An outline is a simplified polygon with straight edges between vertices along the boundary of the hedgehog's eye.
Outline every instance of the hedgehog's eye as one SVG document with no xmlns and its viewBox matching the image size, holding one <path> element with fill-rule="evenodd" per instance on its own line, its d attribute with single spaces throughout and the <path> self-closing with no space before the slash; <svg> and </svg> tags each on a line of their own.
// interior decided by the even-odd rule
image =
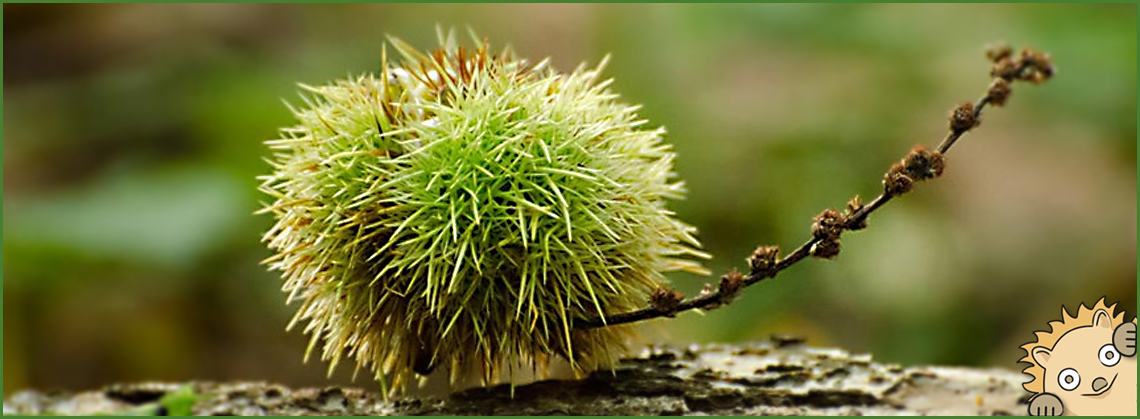
<svg viewBox="0 0 1140 419">
<path fill-rule="evenodd" d="M 1121 354 L 1115 349 L 1114 344 L 1110 343 L 1103 346 L 1099 351 L 1099 359 L 1102 364 L 1109 367 L 1114 366 L 1119 362 Z"/>
<path fill-rule="evenodd" d="M 1071 391 L 1077 388 L 1080 382 L 1080 377 L 1077 371 L 1072 368 L 1067 368 L 1060 372 L 1058 379 L 1059 384 L 1064 390 Z"/>
</svg>

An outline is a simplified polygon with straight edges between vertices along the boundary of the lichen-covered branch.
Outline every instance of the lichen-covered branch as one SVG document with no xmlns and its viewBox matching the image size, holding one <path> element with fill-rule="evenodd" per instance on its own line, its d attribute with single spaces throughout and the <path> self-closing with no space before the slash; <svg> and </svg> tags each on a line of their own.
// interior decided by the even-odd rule
<svg viewBox="0 0 1140 419">
<path fill-rule="evenodd" d="M 1011 84 L 1016 81 L 1028 81 L 1035 84 L 1048 80 L 1055 73 L 1050 55 L 1026 48 L 1015 57 L 1011 48 L 1005 45 L 989 49 L 986 54 L 992 64 L 991 73 L 993 80 L 984 96 L 975 103 L 963 103 L 950 112 L 947 136 L 933 152 L 920 145 L 916 146 L 899 162 L 893 165 L 884 176 L 882 193 L 868 204 L 863 204 L 858 196 L 850 199 L 844 212 L 828 209 L 816 216 L 812 226 L 812 238 L 783 258 L 779 258 L 779 249 L 774 246 L 760 246 L 749 258 L 750 272 L 746 275 L 733 271 L 725 274 L 716 288 L 708 284 L 698 296 L 684 301 L 684 295 L 672 289 L 658 289 L 651 295 L 648 307 L 635 311 L 575 320 L 574 326 L 578 328 L 596 328 L 636 322 L 661 317 L 672 317 L 681 312 L 693 309 L 711 310 L 729 303 L 737 297 L 741 289 L 770 278 L 808 257 L 833 258 L 839 254 L 841 233 L 865 228 L 870 215 L 892 199 L 911 190 L 915 183 L 941 176 L 945 166 L 944 156 L 962 136 L 980 124 L 982 112 L 988 105 L 1003 106 L 1011 94 Z"/>
<path fill-rule="evenodd" d="M 173 413 L 163 402 L 191 387 L 198 398 L 188 410 L 197 415 L 766 415 L 1008 415 L 1025 413 L 1028 393 L 1021 388 L 1022 375 L 1012 371 L 941 367 L 904 367 L 874 363 L 869 355 L 852 354 L 839 349 L 806 346 L 799 339 L 775 338 L 771 341 L 745 346 L 693 346 L 686 348 L 648 348 L 638 357 L 623 360 L 613 371 L 598 371 L 581 380 L 550 380 L 512 388 L 508 385 L 467 390 L 447 397 L 407 398 L 386 401 L 378 391 L 339 387 L 294 389 L 266 383 L 119 384 L 102 390 L 74 394 L 19 392 L 4 402 L 5 414 Z"/>
</svg>

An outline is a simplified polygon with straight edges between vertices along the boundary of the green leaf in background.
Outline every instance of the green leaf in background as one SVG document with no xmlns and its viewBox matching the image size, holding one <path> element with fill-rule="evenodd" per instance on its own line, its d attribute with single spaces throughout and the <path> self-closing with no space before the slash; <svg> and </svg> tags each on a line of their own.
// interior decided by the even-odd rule
<svg viewBox="0 0 1140 419">
<path fill-rule="evenodd" d="M 91 258 L 169 267 L 184 267 L 193 263 L 250 218 L 251 209 L 241 185 L 237 180 L 205 168 L 127 171 L 98 178 L 82 187 L 5 203 L 5 218 L 20 219 L 19 223 L 6 224 L 5 246 L 48 248 L 77 253 Z M 10 268 L 19 268 L 20 260 L 12 260 Z"/>
</svg>

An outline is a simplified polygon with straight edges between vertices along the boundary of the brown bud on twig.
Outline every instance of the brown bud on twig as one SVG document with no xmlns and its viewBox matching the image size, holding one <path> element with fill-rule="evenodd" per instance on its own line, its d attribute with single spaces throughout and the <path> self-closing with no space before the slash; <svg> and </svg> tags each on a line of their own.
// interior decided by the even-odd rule
<svg viewBox="0 0 1140 419">
<path fill-rule="evenodd" d="M 828 209 L 813 218 L 812 234 L 815 238 L 822 239 L 833 238 L 838 238 L 842 232 L 846 219 L 842 214 L 834 210 Z"/>
<path fill-rule="evenodd" d="M 901 195 L 911 190 L 913 186 L 914 181 L 904 173 L 905 169 L 901 163 L 895 163 L 886 174 L 883 181 L 885 194 L 891 196 Z"/>
<path fill-rule="evenodd" d="M 775 273 L 770 272 L 776 265 L 778 260 L 779 248 L 776 246 L 759 246 L 752 254 L 748 260 L 753 275 L 762 274 L 762 277 L 769 277 Z"/>
<path fill-rule="evenodd" d="M 661 312 L 670 312 L 674 310 L 684 298 L 683 294 L 675 290 L 658 286 L 650 295 L 649 302 L 652 307 Z M 673 317 L 675 314 L 668 314 L 667 317 Z"/>
<path fill-rule="evenodd" d="M 997 60 L 994 64 L 991 70 L 991 77 L 1000 78 L 1007 80 L 1012 80 L 1018 76 L 1019 70 L 1019 65 L 1010 58 L 1008 57 Z"/>
<path fill-rule="evenodd" d="M 1001 60 L 1011 57 L 1013 52 L 1011 47 L 1005 43 L 993 46 L 987 49 L 986 54 L 987 59 L 995 63 Z"/>
<path fill-rule="evenodd" d="M 813 245 L 810 251 L 811 256 L 826 259 L 830 259 L 838 255 L 840 251 L 840 240 L 838 236 L 823 239 Z"/>
<path fill-rule="evenodd" d="M 864 206 L 860 197 L 856 195 L 848 201 L 846 209 L 848 217 L 849 216 L 861 210 Z"/>
<path fill-rule="evenodd" d="M 1020 52 L 1019 57 L 1020 61 L 1026 66 L 1042 70 L 1051 69 L 1052 67 L 1052 63 L 1051 56 L 1031 48 L 1025 48 Z"/>
<path fill-rule="evenodd" d="M 1021 66 L 1027 70 L 1020 78 L 1036 84 L 1047 80 L 1053 76 L 1054 69 L 1051 56 L 1029 48 L 1021 50 L 1020 57 Z"/>
<path fill-rule="evenodd" d="M 951 111 L 949 118 L 949 126 L 951 131 L 958 133 L 967 131 L 978 125 L 977 116 L 974 111 L 974 105 L 969 102 L 965 102 Z"/>
<path fill-rule="evenodd" d="M 989 103 L 995 106 L 1002 106 L 1005 104 L 1012 92 L 1011 86 L 1009 81 L 1001 78 L 996 78 L 991 84 L 988 89 L 986 98 Z"/>
<path fill-rule="evenodd" d="M 702 288 L 701 292 L 699 294 L 699 298 L 705 298 L 717 292 L 719 288 L 715 288 L 711 283 L 705 283 Z M 702 308 L 709 310 L 717 309 L 723 305 L 723 301 L 719 299 L 713 299 Z"/>
<path fill-rule="evenodd" d="M 699 294 L 701 297 L 705 297 L 712 294 L 716 291 L 710 283 L 705 283 L 702 287 L 702 289 Z"/>
<path fill-rule="evenodd" d="M 721 303 L 725 304 L 729 303 L 739 296 L 740 291 L 744 285 L 744 276 L 734 269 L 723 276 L 722 277 L 718 289 L 720 297 Z"/>
<path fill-rule="evenodd" d="M 845 228 L 849 230 L 860 230 L 867 227 L 867 221 L 866 217 L 858 218 L 854 216 L 863 209 L 864 205 L 858 195 L 855 195 L 847 204 L 846 211 L 844 215 L 847 221 Z"/>
<path fill-rule="evenodd" d="M 941 175 L 944 169 L 944 159 L 942 154 L 936 151 L 931 152 L 921 145 L 916 145 L 904 159 L 902 163 L 907 176 L 916 181 L 921 181 L 937 177 Z"/>
</svg>

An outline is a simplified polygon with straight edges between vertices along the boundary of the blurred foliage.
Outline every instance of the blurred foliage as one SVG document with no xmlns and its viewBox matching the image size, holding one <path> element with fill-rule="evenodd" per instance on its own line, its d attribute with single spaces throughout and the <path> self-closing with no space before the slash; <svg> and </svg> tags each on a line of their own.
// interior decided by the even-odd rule
<svg viewBox="0 0 1140 419">
<path fill-rule="evenodd" d="M 296 100 L 295 82 L 317 83 L 377 69 L 385 34 L 398 35 L 421 49 L 435 46 L 435 27 L 471 27 L 498 45 L 510 43 L 526 58 L 550 57 L 563 70 L 613 54 L 607 72 L 626 101 L 644 104 L 642 116 L 668 128 L 690 196 L 674 205 L 680 217 L 699 227 L 716 273 L 738 265 L 757 244 L 778 244 L 789 250 L 807 238 L 810 218 L 826 207 L 841 207 L 851 195 L 874 196 L 883 171 L 915 143 L 935 144 L 944 132 L 946 110 L 982 94 L 990 79 L 982 48 L 996 40 L 1049 51 L 1058 63 L 1059 75 L 1044 87 L 1018 85 L 1006 109 L 997 109 L 950 155 L 947 175 L 877 213 L 869 230 L 845 237 L 843 254 L 833 261 L 809 261 L 747 291 L 735 305 L 701 316 L 691 313 L 645 326 L 645 341 L 679 343 L 760 339 L 773 332 L 805 335 L 814 343 L 872 352 L 884 362 L 986 365 L 1018 370 L 1019 346 L 1066 308 L 1106 296 L 1136 315 L 1136 5 L 258 5 L 5 5 L 4 9 L 4 392 L 28 388 L 85 388 L 131 380 L 258 379 L 297 385 L 326 385 L 325 365 L 299 362 L 307 339 L 283 328 L 291 314 L 275 277 L 257 263 L 269 254 L 258 240 L 271 221 L 251 214 L 260 205 L 255 176 L 268 172 L 263 141 L 293 121 L 279 99 Z M 675 275 L 679 289 L 693 295 L 707 278 Z M 340 370 L 330 382 L 349 382 L 352 371 Z"/>
</svg>

